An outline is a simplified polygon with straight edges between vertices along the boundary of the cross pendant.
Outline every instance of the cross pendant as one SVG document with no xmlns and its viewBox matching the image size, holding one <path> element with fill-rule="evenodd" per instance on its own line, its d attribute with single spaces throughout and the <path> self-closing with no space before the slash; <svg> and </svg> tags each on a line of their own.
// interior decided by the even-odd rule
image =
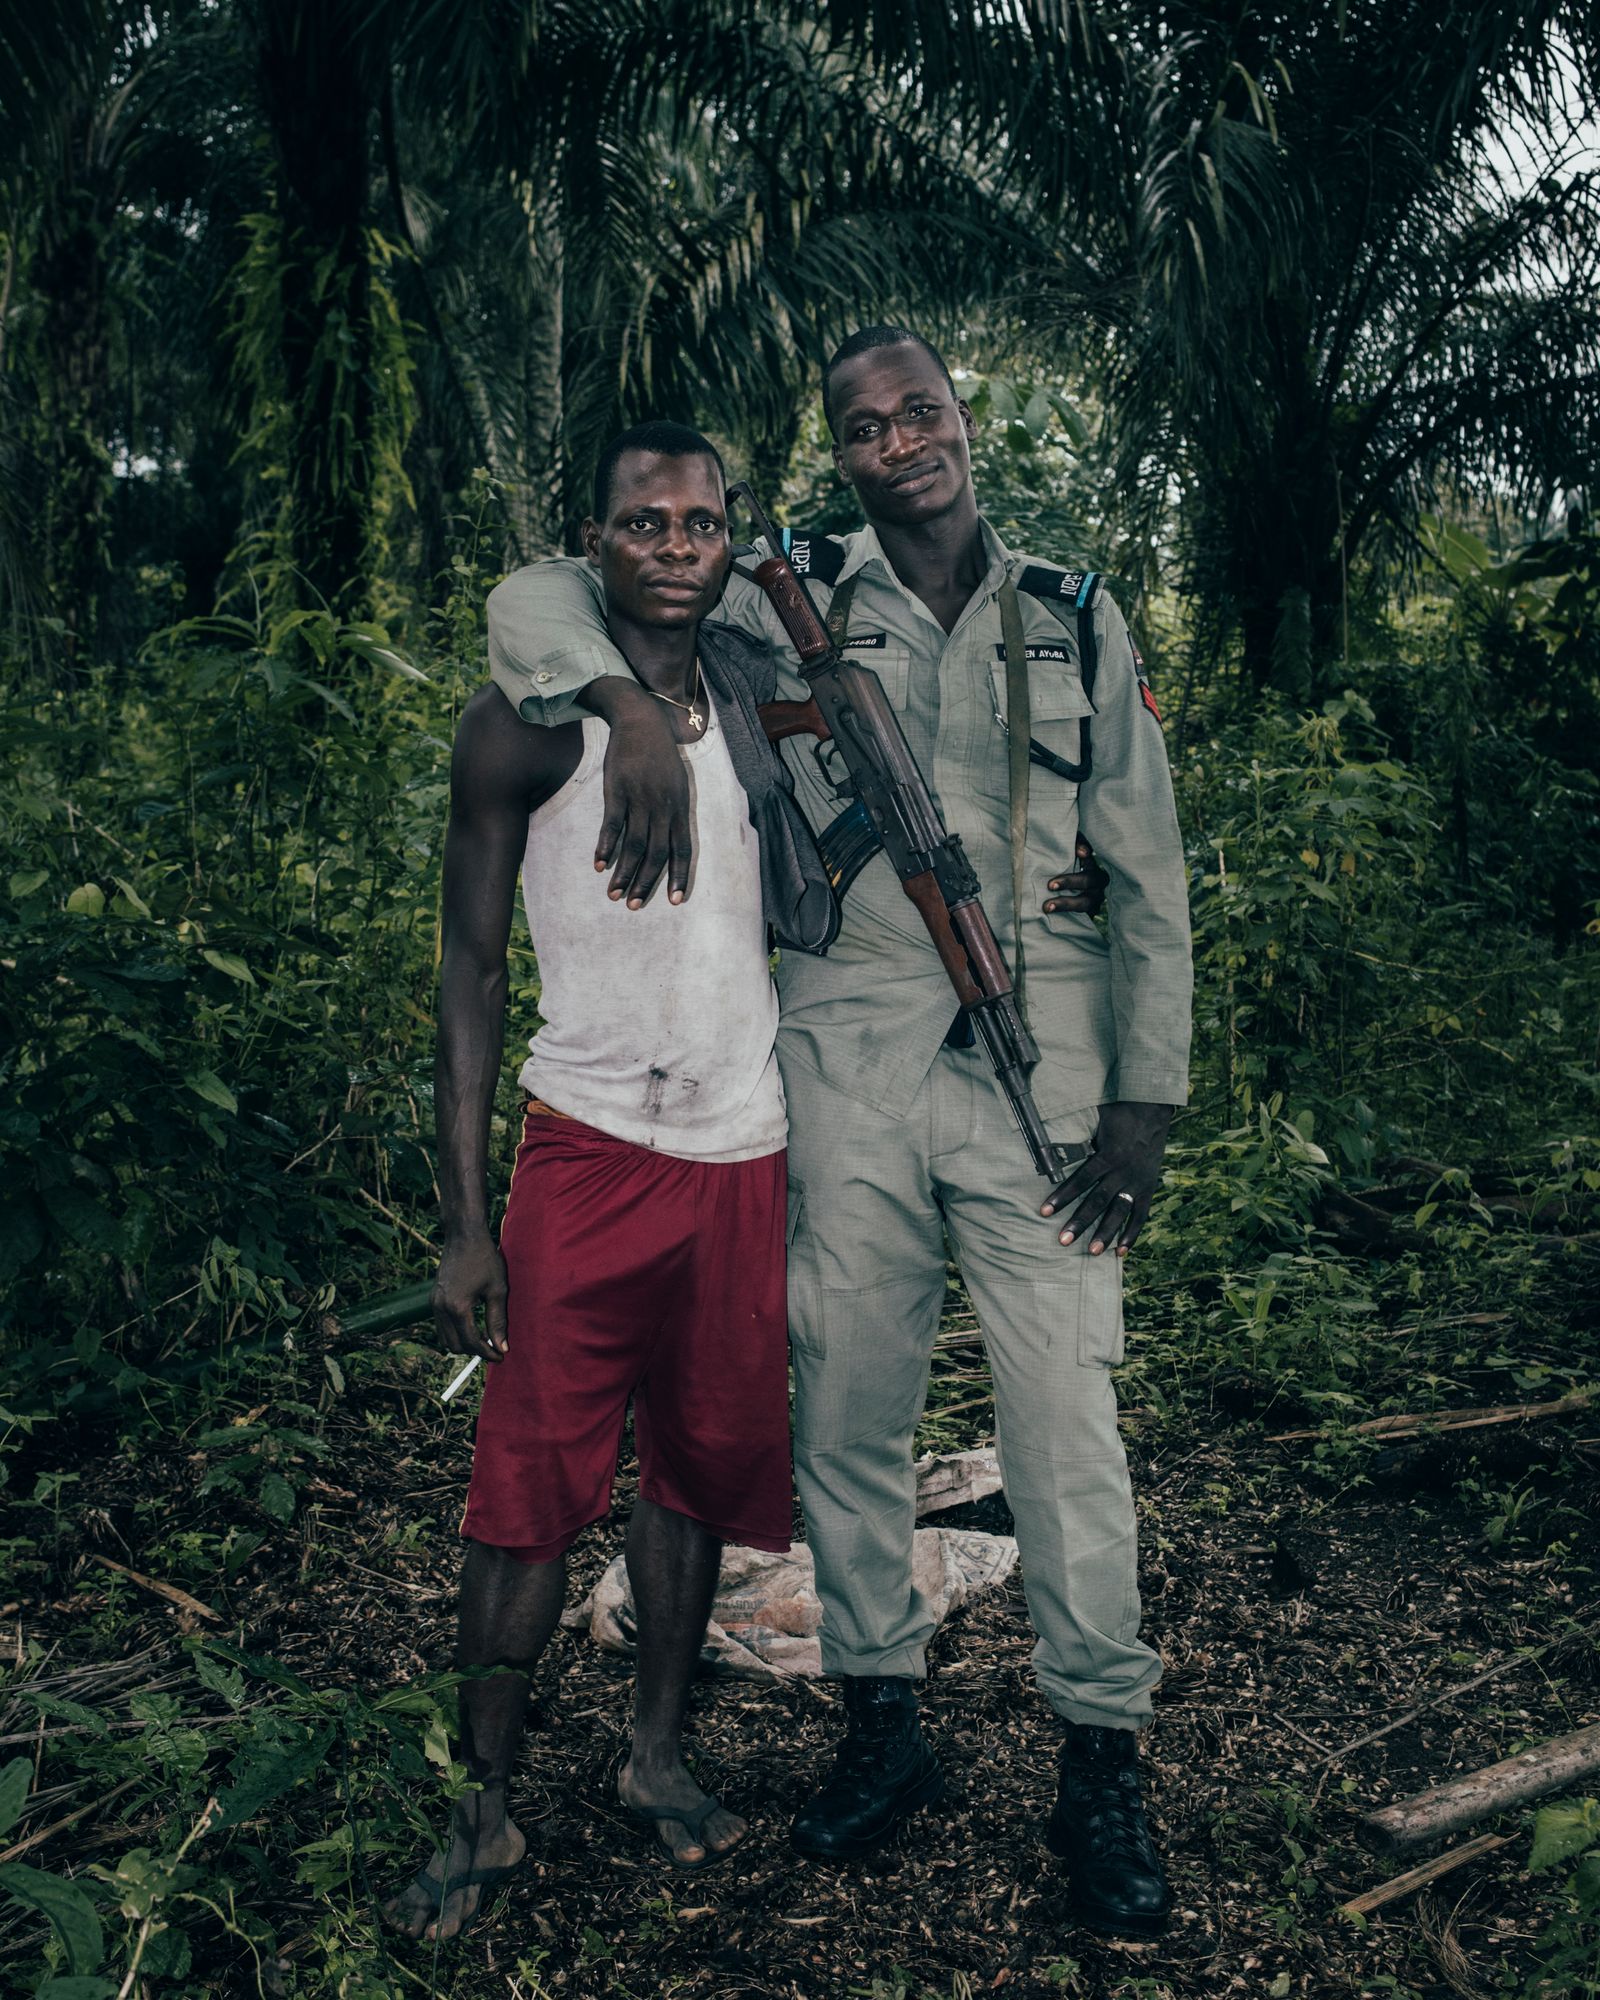
<svg viewBox="0 0 1600 2000">
<path fill-rule="evenodd" d="M 687 712 L 690 725 L 698 731 L 703 728 L 703 717 L 697 708 L 691 705 Z"/>
</svg>

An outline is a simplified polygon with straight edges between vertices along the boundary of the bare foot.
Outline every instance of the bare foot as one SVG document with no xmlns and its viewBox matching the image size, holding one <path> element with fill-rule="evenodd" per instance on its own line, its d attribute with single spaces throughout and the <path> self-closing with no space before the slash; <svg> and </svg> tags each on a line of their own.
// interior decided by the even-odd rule
<svg viewBox="0 0 1600 2000">
<path fill-rule="evenodd" d="M 685 1822 L 665 1817 L 655 1822 L 659 1843 L 677 1865 L 688 1870 L 703 1864 L 709 1857 L 727 1853 L 749 1836 L 748 1822 L 719 1805 L 693 1834 Z M 618 1795 L 623 1804 L 636 1810 L 658 1811 L 666 1807 L 680 1807 L 691 1817 L 705 1804 L 708 1794 L 697 1784 L 681 1762 L 645 1773 L 631 1757 L 618 1776 Z"/>
<path fill-rule="evenodd" d="M 457 1817 L 449 1853 L 443 1857 L 436 1851 L 424 1869 L 384 1905 L 384 1917 L 395 1930 L 411 1939 L 447 1940 L 459 1934 L 478 1910 L 486 1885 L 470 1882 L 440 1897 L 445 1883 L 487 1869 L 516 1866 L 526 1853 L 526 1838 L 508 1817 L 480 1830 Z"/>
</svg>

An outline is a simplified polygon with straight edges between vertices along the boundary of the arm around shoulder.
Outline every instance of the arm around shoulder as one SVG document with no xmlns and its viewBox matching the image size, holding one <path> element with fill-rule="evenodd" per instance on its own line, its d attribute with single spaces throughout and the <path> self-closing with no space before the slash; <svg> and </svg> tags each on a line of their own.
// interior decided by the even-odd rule
<svg viewBox="0 0 1600 2000">
<path fill-rule="evenodd" d="M 490 592 L 487 605 L 489 665 L 495 683 L 524 722 L 553 727 L 573 719 L 575 699 L 594 681 L 608 675 L 627 675 L 628 667 L 607 632 L 598 575 L 587 561 L 563 557 L 516 569 Z"/>
</svg>

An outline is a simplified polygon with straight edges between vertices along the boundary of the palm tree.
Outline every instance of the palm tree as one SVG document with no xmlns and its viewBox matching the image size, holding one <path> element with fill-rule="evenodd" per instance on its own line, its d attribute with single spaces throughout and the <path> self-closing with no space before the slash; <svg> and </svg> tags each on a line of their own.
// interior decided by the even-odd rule
<svg viewBox="0 0 1600 2000">
<path fill-rule="evenodd" d="M 956 33 L 915 93 L 885 79 L 881 49 L 831 37 L 825 9 L 768 15 L 757 32 L 737 9 L 697 2 L 663 10 L 547 11 L 540 18 L 536 91 L 518 97 L 492 145 L 463 158 L 454 131 L 440 125 L 425 63 L 397 89 L 384 115 L 389 209 L 416 262 L 399 280 L 410 312 L 437 336 L 419 357 L 423 407 L 453 412 L 456 471 L 463 442 L 499 477 L 509 497 L 513 551 L 523 557 L 561 546 L 588 505 L 583 481 L 606 434 L 653 409 L 690 415 L 735 443 L 775 483 L 794 441 L 800 392 L 849 321 L 897 310 L 950 326 L 998 288 L 1023 254 L 1018 208 L 980 142 L 996 111 L 975 96 Z M 446 433 L 430 429 L 429 452 L 450 457 Z M 1003 61 L 1021 70 L 1019 50 L 1006 46 Z M 928 115 L 937 104 L 951 113 L 940 127 Z"/>
<path fill-rule="evenodd" d="M 1347 646 L 1350 579 L 1361 555 L 1377 564 L 1413 549 L 1417 513 L 1443 491 L 1509 500 L 1539 511 L 1562 489 L 1593 484 L 1600 446 L 1600 180 L 1575 147 L 1574 125 L 1592 102 L 1597 18 L 1565 0 L 1458 0 L 1448 6 L 1226 7 L 1183 0 L 1150 8 L 1137 157 L 1130 133 L 1120 201 L 1102 210 L 1090 240 L 1115 328 L 1085 327 L 1049 305 L 1049 271 L 1034 286 L 1034 320 L 1074 352 L 1112 358 L 1111 404 L 1124 491 L 1158 498 L 1174 473 L 1182 479 L 1179 536 L 1187 582 L 1215 642 L 1238 627 L 1247 683 L 1303 695 L 1327 684 Z M 1513 168 L 1498 134 L 1525 155 Z"/>
<path fill-rule="evenodd" d="M 8 58 L 0 151 L 0 198 L 4 204 L 5 265 L 0 294 L 0 371 L 8 417 L 7 454 L 32 503 L 0 523 L 0 575 L 9 572 L 13 605 L 20 595 L 59 619 L 61 664 L 70 676 L 93 646 L 109 574 L 114 370 L 126 352 L 120 285 L 131 203 L 146 192 L 148 174 L 164 140 L 175 45 L 193 25 L 194 7 L 135 8 L 78 0 L 51 16 L 18 5 L 0 11 L 0 67 Z"/>
</svg>

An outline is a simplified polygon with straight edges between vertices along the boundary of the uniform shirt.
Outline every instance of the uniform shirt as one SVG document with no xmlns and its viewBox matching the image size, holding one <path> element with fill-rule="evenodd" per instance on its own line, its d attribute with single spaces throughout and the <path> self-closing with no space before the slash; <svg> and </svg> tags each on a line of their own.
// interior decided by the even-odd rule
<svg viewBox="0 0 1600 2000">
<path fill-rule="evenodd" d="M 1182 1104 L 1186 1098 L 1192 980 L 1185 875 L 1162 729 L 1145 695 L 1122 614 L 1103 591 L 1095 615 L 1098 661 L 1093 704 L 1083 691 L 1075 630 L 1039 598 L 1018 593 L 1028 658 L 1032 737 L 1067 761 L 1079 762 L 1083 718 L 1092 716 L 1092 775 L 1079 786 L 1038 765 L 1031 767 L 1022 918 L 1028 1019 L 1042 1055 L 1031 1082 L 1043 1118 L 1113 1100 Z M 982 886 L 982 901 L 1004 950 L 1014 959 L 1004 652 L 998 597 L 1002 581 L 1026 567 L 983 522 L 988 570 L 950 634 L 897 578 L 870 526 L 844 539 L 839 581 L 856 576 L 847 641 L 853 657 L 877 671 L 950 830 L 960 835 Z M 954 996 L 922 922 L 881 852 L 864 869 L 846 894 L 838 937 L 824 958 L 785 954 L 777 974 L 782 1005 L 778 1048 L 792 1093 L 805 1068 L 894 1117 L 906 1115 L 957 1011 Z M 597 574 L 588 563 L 563 558 L 513 572 L 489 597 L 489 653 L 492 676 L 528 721 L 568 721 L 574 698 L 598 674 L 626 671 L 603 627 Z M 731 576 L 719 615 L 774 647 L 779 698 L 803 699 L 808 692 L 778 617 L 758 586 Z M 1086 914 L 1042 912 L 1050 878 L 1071 869 L 1079 821 L 1110 877 L 1104 929 Z M 820 833 L 842 808 L 822 770 L 837 753 L 800 736 L 781 745 L 803 813 Z M 808 575 L 811 593 L 825 617 L 833 591 Z"/>
</svg>

